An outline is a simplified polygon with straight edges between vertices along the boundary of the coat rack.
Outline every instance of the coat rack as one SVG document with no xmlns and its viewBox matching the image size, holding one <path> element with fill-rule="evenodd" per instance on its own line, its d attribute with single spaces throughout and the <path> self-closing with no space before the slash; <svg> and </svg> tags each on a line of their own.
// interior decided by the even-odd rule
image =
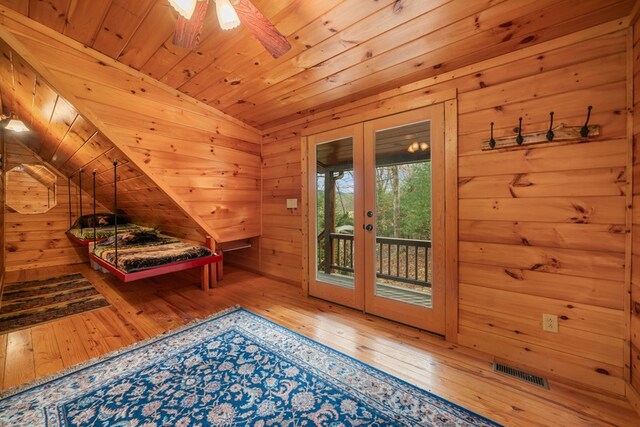
<svg viewBox="0 0 640 427">
<path fill-rule="evenodd" d="M 516 136 L 510 136 L 495 138 L 493 137 L 494 122 L 490 122 L 490 139 L 482 141 L 482 151 L 504 148 L 535 144 L 546 143 L 553 141 L 578 141 L 593 137 L 600 135 L 600 125 L 589 125 L 589 123 L 592 106 L 589 105 L 586 120 L 583 126 L 571 126 L 561 123 L 555 127 L 553 125 L 554 112 L 550 112 L 550 122 L 548 130 L 522 134 L 522 117 L 519 118 Z"/>
</svg>

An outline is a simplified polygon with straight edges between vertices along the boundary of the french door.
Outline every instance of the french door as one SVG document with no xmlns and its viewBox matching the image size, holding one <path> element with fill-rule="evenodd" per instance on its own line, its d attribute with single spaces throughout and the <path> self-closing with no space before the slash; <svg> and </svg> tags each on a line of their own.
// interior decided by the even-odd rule
<svg viewBox="0 0 640 427">
<path fill-rule="evenodd" d="M 309 136 L 307 140 L 308 151 L 309 225 L 309 294 L 376 315 L 444 335 L 444 121 L 442 105 L 436 105 Z"/>
</svg>

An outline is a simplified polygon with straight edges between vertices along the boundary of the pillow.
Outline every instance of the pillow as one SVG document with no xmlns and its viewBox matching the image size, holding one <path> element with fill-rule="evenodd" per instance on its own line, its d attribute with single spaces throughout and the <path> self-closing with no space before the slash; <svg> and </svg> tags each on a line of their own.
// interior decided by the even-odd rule
<svg viewBox="0 0 640 427">
<path fill-rule="evenodd" d="M 156 230 L 151 230 L 149 231 L 137 231 L 118 234 L 117 238 L 119 246 L 151 245 L 162 243 L 167 239 L 158 235 Z M 97 243 L 97 246 L 106 247 L 114 246 L 115 242 L 116 236 L 111 236 L 105 240 Z"/>
<path fill-rule="evenodd" d="M 150 231 L 140 231 L 136 232 L 124 233 L 119 235 L 119 243 L 121 242 L 126 245 L 132 245 L 153 243 L 159 241 L 159 237 L 156 232 Z"/>
<path fill-rule="evenodd" d="M 96 213 L 95 216 L 96 227 L 107 226 L 111 226 L 115 224 L 115 215 L 110 213 Z M 94 226 L 94 216 L 95 215 L 91 214 L 81 216 L 77 219 L 72 228 L 89 228 Z M 119 224 L 123 224 L 126 222 L 122 216 L 119 216 L 118 221 Z"/>
</svg>

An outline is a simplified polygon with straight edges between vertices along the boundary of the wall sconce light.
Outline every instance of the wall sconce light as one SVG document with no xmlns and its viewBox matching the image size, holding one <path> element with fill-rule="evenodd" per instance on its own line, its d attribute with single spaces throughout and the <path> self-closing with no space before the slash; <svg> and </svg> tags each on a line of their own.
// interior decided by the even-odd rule
<svg viewBox="0 0 640 427">
<path fill-rule="evenodd" d="M 16 132 L 25 132 L 29 130 L 23 122 L 17 118 L 13 111 L 8 115 L 3 115 L 5 114 L 0 115 L 0 120 L 10 119 L 8 123 L 6 124 L 5 129 L 10 130 Z"/>
</svg>

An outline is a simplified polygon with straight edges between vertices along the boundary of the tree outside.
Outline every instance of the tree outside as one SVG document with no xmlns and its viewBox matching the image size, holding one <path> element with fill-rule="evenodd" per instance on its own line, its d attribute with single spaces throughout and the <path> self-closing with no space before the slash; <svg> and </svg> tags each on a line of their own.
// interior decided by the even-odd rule
<svg viewBox="0 0 640 427">
<path fill-rule="evenodd" d="M 418 162 L 376 167 L 376 236 L 427 241 L 431 240 L 432 207 L 431 202 L 431 161 Z M 431 253 L 422 247 L 417 253 L 402 246 L 377 246 L 378 272 L 387 272 L 392 275 L 408 274 L 422 281 L 431 282 Z M 340 232 L 351 235 L 354 222 L 354 182 L 352 170 L 343 172 L 334 172 L 335 186 L 335 210 L 333 232 Z M 324 234 L 325 196 L 324 174 L 317 174 L 317 208 L 318 262 L 319 270 L 324 264 Z M 336 241 L 333 246 L 334 264 L 341 263 L 351 264 L 349 257 L 344 258 L 345 242 Z M 339 263 L 336 256 L 339 251 L 343 255 Z"/>
</svg>

